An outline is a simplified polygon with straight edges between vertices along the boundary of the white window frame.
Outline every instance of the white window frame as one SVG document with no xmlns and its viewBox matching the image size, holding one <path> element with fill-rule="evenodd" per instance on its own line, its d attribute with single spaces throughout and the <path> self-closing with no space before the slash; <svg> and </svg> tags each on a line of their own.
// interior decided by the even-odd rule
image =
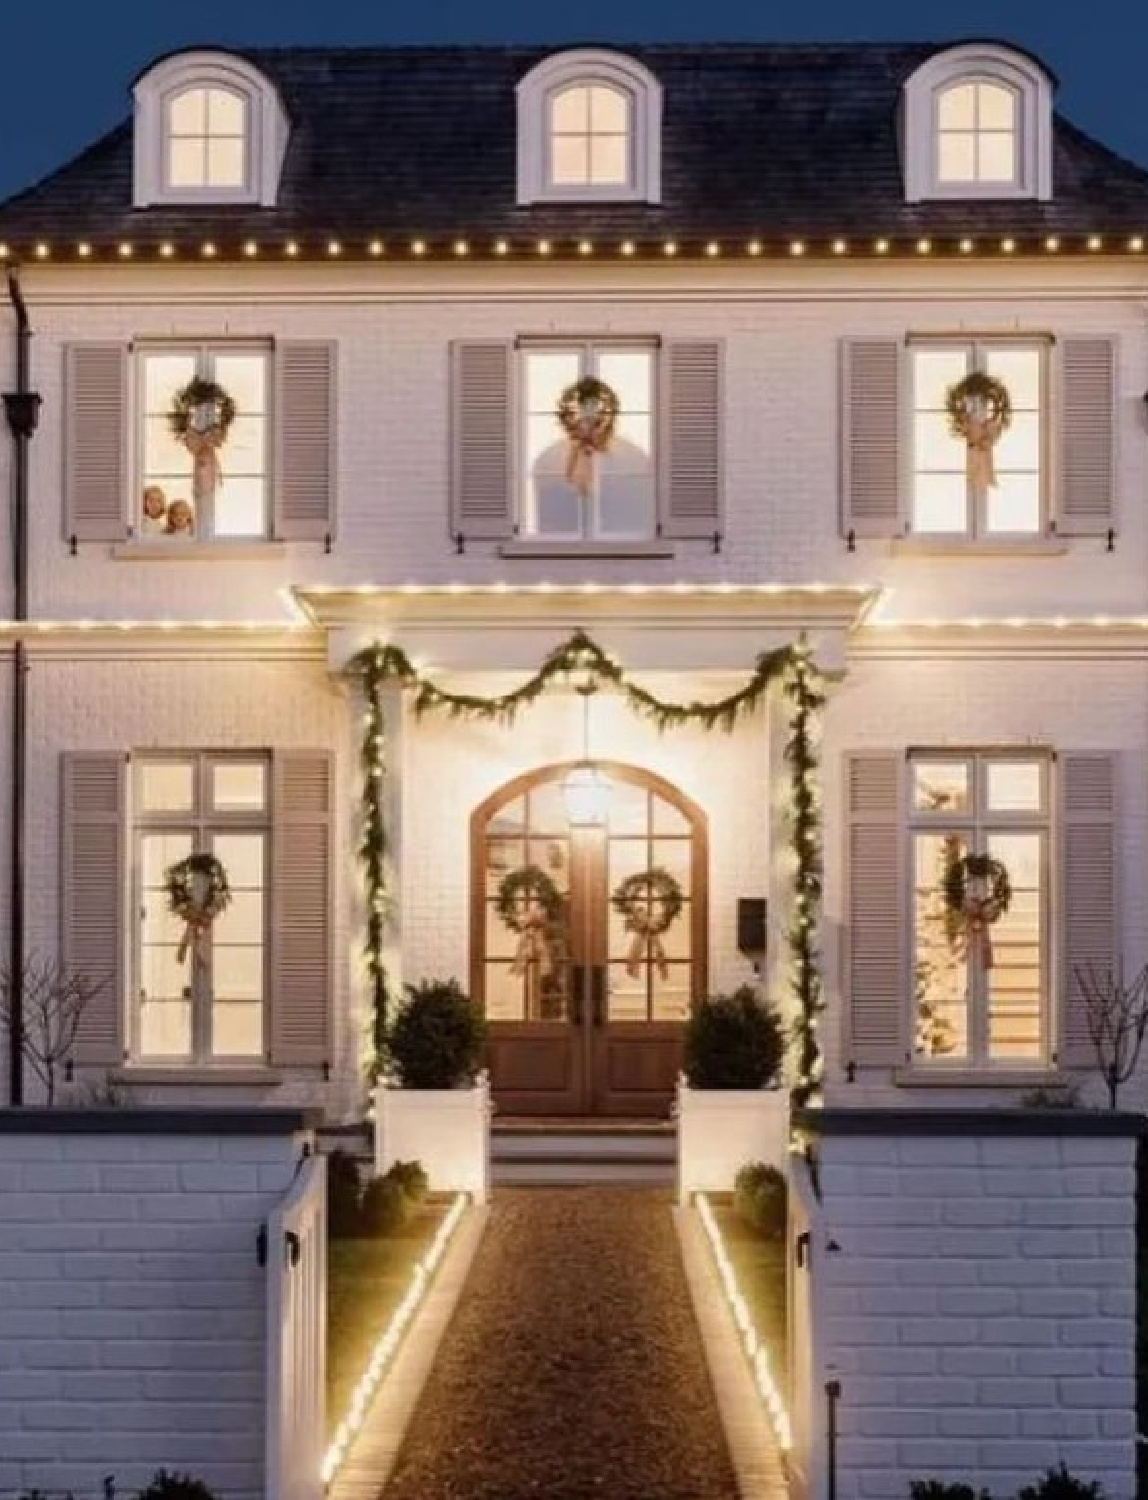
<svg viewBox="0 0 1148 1500">
<path fill-rule="evenodd" d="M 138 208 L 166 204 L 221 204 L 248 203 L 269 207 L 276 204 L 289 131 L 289 120 L 277 90 L 261 72 L 244 59 L 226 52 L 201 50 L 174 54 L 145 72 L 134 85 L 133 162 L 133 205 Z M 171 186 L 168 171 L 170 103 L 177 96 L 192 88 L 220 89 L 240 97 L 246 104 L 245 175 L 241 186 Z"/>
<path fill-rule="evenodd" d="M 1051 1068 L 1058 1030 L 1053 976 L 1057 973 L 1057 926 L 1060 902 L 1055 855 L 1058 844 L 1056 809 L 1056 757 L 1048 747 L 939 746 L 914 748 L 908 754 L 904 845 L 908 1018 L 909 1051 L 913 1067 L 931 1071 L 1045 1072 Z M 1029 1058 L 991 1057 L 989 1050 L 989 1017 L 984 973 L 971 963 L 968 972 L 968 1049 L 964 1056 L 929 1056 L 916 1049 L 917 1005 L 916 976 L 915 846 L 917 834 L 946 830 L 968 834 L 969 853 L 984 853 L 988 833 L 1035 832 L 1042 838 L 1042 886 L 1039 1025 L 1041 1032 L 1040 1055 Z M 1042 769 L 1042 808 L 1040 812 L 991 812 L 987 806 L 987 764 L 1010 761 L 1039 762 Z M 972 805 L 966 812 L 939 809 L 934 812 L 914 808 L 914 766 L 919 763 L 968 764 Z"/>
<path fill-rule="evenodd" d="M 522 205 L 538 202 L 661 201 L 661 147 L 662 91 L 660 83 L 645 66 L 624 54 L 598 49 L 577 49 L 552 55 L 532 69 L 517 85 L 517 202 Z M 628 97 L 630 118 L 629 181 L 623 184 L 555 184 L 551 172 L 550 104 L 554 96 L 575 85 L 610 87 Z"/>
<path fill-rule="evenodd" d="M 274 345 L 269 341 L 251 340 L 183 339 L 177 340 L 142 340 L 132 345 L 133 373 L 133 431 L 132 454 L 133 475 L 130 524 L 132 536 L 138 541 L 175 549 L 187 544 L 179 540 L 151 539 L 143 533 L 141 505 L 146 466 L 146 400 L 144 367 L 148 354 L 190 354 L 195 356 L 197 374 L 211 379 L 210 369 L 216 355 L 259 355 L 264 359 L 266 371 L 266 395 L 264 473 L 265 477 L 263 526 L 260 532 L 241 536 L 232 534 L 215 536 L 214 497 L 195 504 L 195 533 L 191 541 L 198 545 L 241 546 L 268 540 L 272 535 L 275 475 L 273 469 L 276 450 L 275 429 L 276 370 Z M 226 448 L 221 461 L 226 464 Z"/>
<path fill-rule="evenodd" d="M 129 952 L 130 998 L 128 1021 L 129 1058 L 133 1066 L 171 1069 L 261 1067 L 268 1059 L 270 1043 L 272 888 L 274 869 L 272 787 L 272 757 L 266 750 L 169 750 L 134 754 L 130 758 L 128 821 L 131 847 Z M 185 1057 L 157 1056 L 141 1052 L 142 948 L 143 889 L 141 843 L 144 836 L 158 833 L 191 834 L 194 850 L 205 850 L 212 833 L 259 833 L 264 840 L 262 963 L 262 1044 L 259 1054 L 214 1055 L 210 1048 L 213 994 L 196 983 L 193 965 L 191 1003 L 191 1054 Z M 164 764 L 193 765 L 194 806 L 190 812 L 144 812 L 139 805 L 137 786 L 142 766 Z M 211 768 L 223 763 L 262 764 L 264 773 L 265 796 L 263 810 L 214 811 L 210 805 Z"/>
<path fill-rule="evenodd" d="M 233 196 L 242 202 L 250 199 L 253 170 L 253 121 L 250 95 L 228 84 L 196 81 L 181 82 L 164 95 L 162 110 L 163 149 L 161 164 L 163 193 L 166 197 L 188 193 L 218 195 L 221 199 Z M 241 182 L 233 185 L 220 185 L 208 183 L 193 185 L 173 185 L 170 174 L 171 164 L 170 146 L 173 134 L 171 119 L 173 105 L 187 93 L 206 93 L 212 92 L 223 93 L 239 101 L 243 112 L 243 172 Z M 205 144 L 212 139 L 211 134 L 205 134 Z"/>
<path fill-rule="evenodd" d="M 907 339 L 905 388 L 908 396 L 902 429 L 907 471 L 903 478 L 906 501 L 906 535 L 941 546 L 948 542 L 976 541 L 988 544 L 1035 540 L 1048 537 L 1052 528 L 1052 421 L 1052 361 L 1053 341 L 1050 335 L 912 335 Z M 963 349 L 969 357 L 969 371 L 984 369 L 987 351 L 998 349 L 1032 350 L 1040 355 L 1040 517 L 1037 529 L 1009 531 L 988 528 L 988 493 L 966 488 L 966 524 L 963 531 L 945 532 L 916 529 L 916 481 L 917 477 L 915 423 L 917 411 L 915 354 L 920 350 Z"/>
<path fill-rule="evenodd" d="M 584 337 L 525 338 L 519 341 L 516 351 L 518 369 L 515 423 L 516 431 L 516 536 L 531 544 L 568 546 L 585 545 L 590 549 L 614 544 L 628 546 L 637 543 L 653 543 L 657 540 L 663 466 L 661 452 L 661 390 L 662 368 L 660 339 L 651 336 L 627 338 L 613 335 L 598 338 Z M 588 356 L 603 350 L 641 351 L 649 354 L 651 365 L 651 462 L 654 490 L 654 512 L 650 529 L 639 533 L 541 532 L 527 529 L 526 522 L 532 502 L 531 483 L 527 465 L 528 422 L 527 389 L 524 366 L 529 354 L 543 352 L 579 352 L 584 374 Z M 597 463 L 595 461 L 595 494 L 592 502 L 595 516 L 599 507 Z"/>
<path fill-rule="evenodd" d="M 928 200 L 1051 199 L 1053 195 L 1052 170 L 1052 79 L 1031 55 L 995 44 L 970 44 L 944 49 L 918 68 L 903 86 L 901 125 L 905 199 L 910 203 Z M 950 87 L 966 83 L 991 83 L 1007 89 L 1015 97 L 1016 173 L 1012 182 L 945 182 L 938 175 L 938 100 Z"/>
</svg>

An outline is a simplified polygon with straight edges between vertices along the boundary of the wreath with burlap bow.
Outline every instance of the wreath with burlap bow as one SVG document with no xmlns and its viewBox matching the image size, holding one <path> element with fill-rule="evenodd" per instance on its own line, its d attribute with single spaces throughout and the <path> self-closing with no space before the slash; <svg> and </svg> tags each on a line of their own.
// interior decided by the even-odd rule
<svg viewBox="0 0 1148 1500">
<path fill-rule="evenodd" d="M 633 936 L 626 962 L 626 972 L 633 978 L 640 977 L 642 964 L 645 960 L 656 966 L 661 979 L 668 978 L 669 969 L 662 938 L 681 914 L 684 902 L 683 892 L 677 880 L 665 868 L 655 867 L 646 871 L 629 876 L 618 885 L 611 897 L 611 904 L 623 918 L 625 930 Z"/>
<path fill-rule="evenodd" d="M 193 462 L 192 489 L 197 502 L 213 494 L 222 480 L 222 470 L 217 451 L 224 446 L 237 413 L 236 402 L 219 383 L 197 377 L 175 393 L 169 415 L 169 423 L 174 436 L 191 454 Z"/>
<path fill-rule="evenodd" d="M 519 940 L 511 968 L 513 974 L 521 976 L 531 964 L 537 964 L 540 976 L 548 976 L 554 969 L 555 930 L 560 926 L 565 910 L 564 899 L 553 879 L 537 865 L 528 865 L 504 875 L 500 882 L 494 905 L 499 916 L 508 929 L 518 935 Z"/>
<path fill-rule="evenodd" d="M 949 388 L 946 394 L 946 407 L 952 433 L 966 442 L 966 469 L 969 482 L 978 490 L 997 486 L 993 454 L 997 441 L 1012 422 L 1012 402 L 1008 389 L 1000 380 L 982 371 L 974 371 Z"/>
<path fill-rule="evenodd" d="M 593 459 L 596 454 L 607 452 L 612 442 L 621 408 L 620 400 L 613 388 L 597 377 L 586 376 L 566 388 L 560 395 L 556 416 L 569 442 L 565 475 L 583 497 L 589 494 L 593 481 Z"/>
<path fill-rule="evenodd" d="M 165 873 L 164 886 L 171 912 L 182 920 L 185 926 L 177 951 L 177 962 L 183 963 L 191 951 L 198 953 L 200 942 L 215 920 L 231 902 L 232 895 L 226 870 L 217 857 L 211 854 L 198 853 L 190 855 L 169 867 Z"/>
<path fill-rule="evenodd" d="M 967 854 L 949 865 L 944 875 L 943 891 L 946 907 L 963 922 L 965 934 L 970 951 L 978 957 L 986 969 L 993 967 L 993 953 L 989 929 L 1010 907 L 1012 896 L 1011 882 L 1006 868 L 1001 862 L 987 855 Z"/>
</svg>

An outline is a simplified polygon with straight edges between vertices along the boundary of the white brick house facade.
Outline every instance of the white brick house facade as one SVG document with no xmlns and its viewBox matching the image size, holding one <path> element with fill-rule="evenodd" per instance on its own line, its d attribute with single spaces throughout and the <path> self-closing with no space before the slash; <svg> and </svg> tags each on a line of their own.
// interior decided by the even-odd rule
<svg viewBox="0 0 1148 1500">
<path fill-rule="evenodd" d="M 81 1081 L 111 1073 L 146 1099 L 242 1097 L 323 1103 L 337 1117 L 357 1114 L 366 993 L 361 955 L 364 904 L 357 866 L 360 698 L 342 671 L 353 652 L 373 640 L 393 641 L 452 685 L 490 694 L 523 676 L 579 626 L 667 697 L 710 699 L 741 684 L 759 652 L 808 632 L 831 679 L 822 751 L 826 1096 L 835 1103 L 952 1101 L 954 1088 L 1000 1103 L 1084 1060 L 1063 1045 L 1071 961 L 1061 766 L 1068 754 L 1112 755 L 1118 808 L 1112 819 L 1116 957 L 1133 970 L 1148 957 L 1142 874 L 1148 819 L 1148 731 L 1138 706 L 1148 693 L 1148 452 L 1143 395 L 1148 385 L 1148 258 L 1125 232 L 1091 253 L 1082 234 L 1052 251 L 1034 234 L 1014 254 L 988 233 L 962 254 L 958 235 L 878 250 L 879 221 L 837 246 L 828 236 L 799 255 L 782 239 L 760 256 L 740 237 L 670 255 L 652 234 L 633 256 L 605 226 L 581 254 L 586 208 L 556 255 L 519 240 L 508 254 L 461 254 L 445 235 L 417 255 L 398 234 L 381 255 L 313 235 L 297 259 L 268 237 L 246 254 L 217 207 L 218 256 L 186 233 L 168 258 L 124 232 L 82 265 L 70 241 L 20 237 L 18 199 L 2 228 L 32 325 L 31 379 L 44 407 L 30 450 L 29 620 L 3 624 L 2 643 L 26 642 L 28 735 L 26 947 L 54 953 L 71 920 L 62 879 L 64 757 L 76 751 L 145 760 L 148 755 L 319 752 L 333 756 L 326 925 L 330 981 L 319 1003 L 327 1046 L 248 1058 L 242 1067 L 146 1058 L 133 1043 L 136 848 L 124 827 L 112 1047 L 76 1060 Z M 922 1067 L 915 1058 L 907 881 L 887 940 L 897 946 L 895 994 L 855 995 L 846 774 L 853 754 L 988 751 L 1047 761 L 1039 1041 L 1021 1066 Z M 656 349 L 664 380 L 670 351 L 691 342 L 718 350 L 719 548 L 703 535 L 589 548 L 460 535 L 451 510 L 459 424 L 451 402 L 452 348 L 507 344 L 516 381 L 523 347 L 546 338 L 581 344 L 635 341 Z M 971 540 L 907 535 L 900 519 L 878 537 L 850 525 L 842 481 L 844 340 L 905 349 L 927 338 L 1008 342 L 1023 335 L 1048 350 L 1040 421 L 1045 520 L 1030 536 Z M 267 348 L 275 401 L 288 350 L 322 345 L 331 351 L 329 510 L 313 539 L 199 540 L 168 550 L 130 534 L 141 476 L 140 352 L 165 345 Z M 472 975 L 475 893 L 468 831 L 473 810 L 514 778 L 580 756 L 582 727 L 577 698 L 553 694 L 509 731 L 391 709 L 388 753 L 394 895 L 387 950 L 394 979 Z M 707 831 L 705 990 L 730 989 L 755 977 L 735 935 L 738 897 L 769 898 L 767 978 L 785 993 L 784 927 L 790 887 L 780 704 L 727 737 L 688 730 L 658 736 L 609 697 L 593 705 L 595 754 L 664 778 L 703 812 Z M 68 351 L 83 344 L 113 350 L 123 366 L 123 537 L 77 535 L 73 494 L 78 454 Z M 1066 514 L 1065 446 L 1075 434 L 1060 351 L 1096 339 L 1113 348 L 1110 505 L 1089 536 L 1047 523 Z M 854 1009 L 876 1002 L 897 1019 L 881 1046 L 857 1049 Z M 901 394 L 894 486 L 905 483 L 912 421 Z M 278 1023 L 273 932 L 265 968 L 266 1038 Z M 0 370 L 12 386 L 15 317 L 0 314 Z M 12 480 L 8 444 L 0 445 L 0 484 Z M 274 852 L 265 899 L 276 900 Z"/>
</svg>

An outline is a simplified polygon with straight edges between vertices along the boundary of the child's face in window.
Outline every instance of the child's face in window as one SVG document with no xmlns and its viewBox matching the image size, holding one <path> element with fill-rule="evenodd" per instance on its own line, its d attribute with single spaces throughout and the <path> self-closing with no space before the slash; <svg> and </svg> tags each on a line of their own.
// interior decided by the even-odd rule
<svg viewBox="0 0 1148 1500">
<path fill-rule="evenodd" d="M 146 518 L 155 520 L 163 517 L 166 507 L 165 497 L 162 488 L 155 486 L 149 486 L 143 492 L 143 511 Z"/>
</svg>

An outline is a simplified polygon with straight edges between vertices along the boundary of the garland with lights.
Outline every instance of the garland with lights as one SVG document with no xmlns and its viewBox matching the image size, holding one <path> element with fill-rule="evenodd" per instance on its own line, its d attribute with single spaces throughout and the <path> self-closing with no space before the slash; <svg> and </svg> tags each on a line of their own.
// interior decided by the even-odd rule
<svg viewBox="0 0 1148 1500">
<path fill-rule="evenodd" d="M 490 697 L 447 690 L 419 672 L 400 646 L 378 643 L 360 652 L 349 664 L 349 673 L 360 680 L 366 702 L 362 748 L 361 836 L 359 850 L 366 891 L 367 921 L 365 955 L 372 992 L 370 1072 L 375 1076 L 384 1058 L 389 994 L 383 949 L 389 900 L 386 880 L 387 844 L 384 808 L 385 758 L 383 692 L 389 685 L 409 692 L 416 717 L 438 710 L 453 718 L 512 725 L 518 713 L 536 702 L 552 683 L 575 675 L 616 691 L 636 714 L 663 731 L 688 725 L 729 731 L 755 711 L 772 685 L 778 682 L 792 711 L 784 758 L 790 773 L 792 846 L 795 863 L 793 916 L 788 935 L 797 1012 L 794 1030 L 797 1075 L 792 1092 L 795 1108 L 817 1102 L 822 1064 L 816 1029 L 824 1005 L 817 963 L 817 933 L 822 885 L 821 827 L 817 801 L 816 720 L 825 700 L 810 648 L 804 640 L 761 654 L 745 683 L 730 695 L 710 701 L 673 702 L 661 698 L 639 684 L 583 630 L 578 630 L 546 656 L 536 673 L 508 692 Z"/>
</svg>

